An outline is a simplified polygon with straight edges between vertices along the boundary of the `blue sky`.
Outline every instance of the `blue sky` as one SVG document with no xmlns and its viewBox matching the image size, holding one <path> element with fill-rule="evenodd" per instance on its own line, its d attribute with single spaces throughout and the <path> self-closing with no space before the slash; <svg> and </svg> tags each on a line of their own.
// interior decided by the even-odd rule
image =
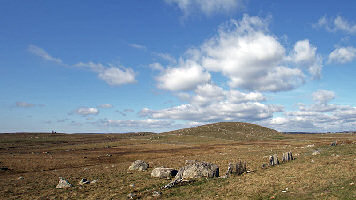
<svg viewBox="0 0 356 200">
<path fill-rule="evenodd" d="M 83 1 L 34 1 L 0 0 L 0 132 L 40 131 L 45 132 L 53 130 L 60 132 L 112 132 L 153 131 L 158 132 L 222 121 L 238 121 L 254 123 L 284 131 L 332 131 L 355 130 L 356 124 L 355 82 L 356 70 L 356 2 L 351 0 L 335 1 L 328 0 L 302 1 L 273 0 L 269 1 L 245 0 L 194 0 L 116 1 L 112 0 L 98 1 L 91 0 Z"/>
</svg>

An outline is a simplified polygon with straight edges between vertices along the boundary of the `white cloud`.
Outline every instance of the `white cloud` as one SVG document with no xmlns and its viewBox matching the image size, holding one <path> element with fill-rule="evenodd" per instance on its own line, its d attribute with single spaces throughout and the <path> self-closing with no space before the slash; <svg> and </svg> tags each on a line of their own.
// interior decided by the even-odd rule
<svg viewBox="0 0 356 200">
<path fill-rule="evenodd" d="M 99 78 L 103 80 L 110 85 L 115 86 L 132 83 L 136 83 L 135 76 L 135 72 L 130 68 L 126 68 L 122 66 L 119 66 L 119 67 L 109 64 L 109 66 L 106 66 L 102 65 L 104 64 L 91 62 L 87 63 L 82 63 L 82 62 L 75 65 L 77 67 L 84 67 L 88 68 L 97 73 Z"/>
<path fill-rule="evenodd" d="M 266 99 L 262 94 L 257 92 L 245 93 L 235 90 L 225 90 L 213 84 L 204 84 L 199 86 L 194 90 L 195 94 L 193 95 L 186 96 L 188 103 L 160 110 L 152 110 L 148 108 L 142 109 L 140 113 L 141 116 L 148 117 L 155 119 L 161 119 L 184 120 L 199 122 L 232 121 L 258 121 L 272 117 L 274 112 L 281 112 L 283 108 L 281 106 L 271 105 L 267 105 L 260 103 Z"/>
<path fill-rule="evenodd" d="M 347 21 L 347 20 L 340 16 L 338 16 L 333 19 L 331 18 L 329 19 L 325 16 L 324 16 L 319 19 L 318 23 L 313 26 L 316 27 L 322 27 L 326 29 L 327 31 L 332 32 L 341 31 L 350 34 L 355 34 L 356 32 L 356 23 Z"/>
<path fill-rule="evenodd" d="M 156 78 L 158 82 L 158 88 L 163 89 L 174 91 L 185 90 L 190 90 L 196 88 L 197 85 L 204 83 L 209 82 L 211 77 L 209 73 L 204 70 L 199 64 L 189 60 L 187 61 L 180 61 L 179 67 L 171 68 L 167 68 L 161 75 Z"/>
<path fill-rule="evenodd" d="M 356 57 L 356 48 L 349 46 L 347 47 L 341 47 L 337 48 L 329 54 L 328 61 L 328 63 L 340 63 L 342 64 L 353 61 Z"/>
<path fill-rule="evenodd" d="M 99 108 L 111 108 L 114 106 L 111 104 L 102 104 L 97 106 Z"/>
<path fill-rule="evenodd" d="M 63 64 L 62 60 L 58 58 L 56 58 L 52 56 L 43 49 L 37 46 L 33 45 L 29 45 L 28 50 L 30 52 L 38 56 L 47 61 L 51 61 L 55 62 L 59 64 Z"/>
<path fill-rule="evenodd" d="M 317 49 L 316 47 L 310 44 L 309 40 L 305 39 L 306 40 L 300 40 L 295 43 L 293 51 L 292 51 L 289 59 L 290 59 L 302 67 L 307 67 L 309 72 L 313 77 L 314 78 L 320 78 L 321 74 L 322 66 L 322 60 L 321 56 L 316 53 Z"/>
<path fill-rule="evenodd" d="M 243 7 L 243 5 L 244 1 L 242 0 L 166 0 L 164 1 L 170 4 L 176 4 L 183 12 L 185 17 L 186 16 L 187 16 L 197 12 L 198 11 L 203 13 L 208 16 L 218 13 L 228 13 L 234 11 L 238 8 Z"/>
<path fill-rule="evenodd" d="M 327 103 L 335 98 L 335 93 L 333 91 L 325 90 L 319 90 L 317 91 L 312 94 L 313 98 L 313 100 L 321 104 L 327 104 Z"/>
<path fill-rule="evenodd" d="M 81 107 L 79 108 L 73 112 L 79 115 L 86 116 L 91 115 L 95 115 L 99 114 L 99 110 L 96 108 L 85 107 Z"/>
<path fill-rule="evenodd" d="M 143 50 L 147 50 L 147 47 L 143 45 L 137 44 L 129 44 L 129 46 L 137 49 Z"/>
<path fill-rule="evenodd" d="M 356 123 L 356 108 L 348 105 L 341 105 L 329 104 L 329 100 L 330 101 L 335 98 L 335 94 L 333 91 L 323 90 L 319 90 L 314 92 L 312 96 L 315 103 L 309 105 L 299 104 L 297 111 L 291 111 L 283 113 L 284 117 L 277 117 L 268 119 L 261 124 L 263 124 L 277 129 L 281 131 L 315 131 L 319 132 L 334 131 L 341 131 L 354 130 Z"/>
<path fill-rule="evenodd" d="M 306 68 L 313 78 L 319 78 L 322 67 L 322 61 L 321 56 L 316 53 L 317 48 L 311 45 L 308 40 L 298 41 L 295 46 L 290 55 L 286 55 L 286 50 L 279 42 L 277 38 L 268 32 L 268 21 L 257 17 L 251 17 L 245 14 L 241 21 L 232 20 L 228 23 L 221 26 L 217 35 L 209 39 L 198 48 L 194 48 L 188 49 L 184 55 L 175 66 L 168 66 L 167 70 L 158 77 L 159 87 L 163 89 L 176 90 L 191 90 L 196 88 L 196 86 L 210 81 L 210 74 L 208 77 L 208 72 L 219 72 L 230 79 L 229 84 L 230 87 L 250 90 L 255 91 L 271 91 L 276 92 L 290 90 L 304 84 L 306 75 L 302 70 Z"/>
<path fill-rule="evenodd" d="M 152 70 L 163 71 L 164 71 L 164 68 L 162 64 L 155 62 L 156 63 L 149 64 L 149 66 Z"/>
</svg>

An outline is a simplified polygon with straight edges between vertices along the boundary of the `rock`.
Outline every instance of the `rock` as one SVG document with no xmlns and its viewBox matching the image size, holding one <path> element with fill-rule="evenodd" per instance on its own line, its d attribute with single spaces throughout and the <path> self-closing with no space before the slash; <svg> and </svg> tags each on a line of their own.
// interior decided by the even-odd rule
<svg viewBox="0 0 356 200">
<path fill-rule="evenodd" d="M 79 183 L 79 185 L 90 184 L 90 181 L 85 178 L 81 179 L 81 181 Z"/>
<path fill-rule="evenodd" d="M 231 174 L 235 174 L 240 175 L 246 172 L 247 170 L 246 166 L 246 162 L 239 161 L 239 162 L 235 164 L 229 163 L 228 169 L 224 177 L 226 177 L 226 178 Z"/>
<path fill-rule="evenodd" d="M 316 146 L 313 144 L 310 145 L 305 146 L 308 148 L 310 148 Z"/>
<path fill-rule="evenodd" d="M 65 179 L 61 177 L 59 177 L 59 182 L 57 186 L 55 187 L 58 188 L 68 188 L 73 186 Z"/>
<path fill-rule="evenodd" d="M 336 146 L 337 145 L 337 141 L 333 141 L 335 142 L 332 142 L 330 146 Z"/>
<path fill-rule="evenodd" d="M 157 191 L 153 191 L 152 194 L 153 197 L 160 197 L 162 194 L 162 192 Z"/>
<path fill-rule="evenodd" d="M 133 183 L 129 185 L 130 187 L 134 188 L 135 187 L 135 183 L 134 185 Z"/>
<path fill-rule="evenodd" d="M 266 169 L 268 165 L 264 163 L 265 164 L 262 164 L 261 168 L 264 169 Z"/>
<path fill-rule="evenodd" d="M 90 182 L 90 184 L 94 184 L 99 180 L 94 180 Z"/>
<path fill-rule="evenodd" d="M 155 168 L 152 172 L 151 175 L 152 177 L 163 178 L 169 179 L 175 177 L 178 172 L 178 171 L 172 168 L 171 168 L 157 167 L 159 168 Z"/>
<path fill-rule="evenodd" d="M 137 160 L 133 162 L 129 168 L 129 170 L 134 170 L 143 171 L 147 170 L 147 169 L 149 166 L 149 164 L 141 160 Z"/>
<path fill-rule="evenodd" d="M 136 199 L 137 197 L 138 196 L 134 193 L 130 193 L 126 196 L 130 199 Z"/>
<path fill-rule="evenodd" d="M 275 154 L 269 157 L 269 165 L 272 166 L 279 165 L 279 162 L 277 154 Z"/>
<path fill-rule="evenodd" d="M 23 180 L 25 178 L 21 176 L 16 179 L 18 180 Z"/>
<path fill-rule="evenodd" d="M 196 162 L 193 163 L 185 166 L 179 169 L 179 170 L 174 180 L 169 183 L 162 188 L 166 188 L 165 189 L 173 187 L 177 185 L 180 185 L 184 183 L 190 182 L 190 179 L 200 178 L 204 177 L 208 178 L 219 177 L 219 167 L 216 165 L 211 163 L 194 161 Z"/>
<path fill-rule="evenodd" d="M 314 151 L 313 151 L 312 155 L 319 155 L 320 153 L 320 151 L 316 150 Z"/>
<path fill-rule="evenodd" d="M 294 160 L 292 152 L 285 152 L 287 153 L 283 153 L 282 158 L 282 162 L 290 162 L 288 161 Z"/>
<path fill-rule="evenodd" d="M 178 172 L 176 176 L 176 179 L 180 179 L 178 178 L 184 179 L 188 179 L 206 177 L 211 178 L 220 176 L 219 175 L 219 167 L 216 165 L 211 163 L 203 162 L 199 162 L 197 161 L 193 163 L 181 168 Z"/>
</svg>

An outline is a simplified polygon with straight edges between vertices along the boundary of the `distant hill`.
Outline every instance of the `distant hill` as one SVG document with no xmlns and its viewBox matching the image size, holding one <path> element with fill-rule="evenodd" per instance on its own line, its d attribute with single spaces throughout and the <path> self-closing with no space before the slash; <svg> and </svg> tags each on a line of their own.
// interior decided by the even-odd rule
<svg viewBox="0 0 356 200">
<path fill-rule="evenodd" d="M 268 139 L 268 138 L 273 139 L 278 139 L 279 137 L 283 137 L 283 135 L 277 131 L 269 128 L 264 127 L 254 124 L 238 122 L 221 122 L 217 123 L 209 124 L 191 128 L 186 128 L 168 132 L 162 133 L 163 134 L 191 135 L 203 137 L 211 137 L 232 140 L 245 140 Z"/>
</svg>

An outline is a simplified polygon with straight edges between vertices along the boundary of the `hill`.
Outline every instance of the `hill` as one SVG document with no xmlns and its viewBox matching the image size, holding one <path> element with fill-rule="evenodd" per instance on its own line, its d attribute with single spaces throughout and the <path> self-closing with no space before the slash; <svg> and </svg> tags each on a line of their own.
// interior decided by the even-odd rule
<svg viewBox="0 0 356 200">
<path fill-rule="evenodd" d="M 204 137 L 208 137 L 225 139 L 232 140 L 250 140 L 265 139 L 269 138 L 278 139 L 279 137 L 283 137 L 283 135 L 277 131 L 272 129 L 261 126 L 254 124 L 239 122 L 221 122 L 217 123 L 209 124 L 191 128 L 186 128 L 163 133 L 161 134 L 178 135 L 190 135 Z"/>
</svg>

